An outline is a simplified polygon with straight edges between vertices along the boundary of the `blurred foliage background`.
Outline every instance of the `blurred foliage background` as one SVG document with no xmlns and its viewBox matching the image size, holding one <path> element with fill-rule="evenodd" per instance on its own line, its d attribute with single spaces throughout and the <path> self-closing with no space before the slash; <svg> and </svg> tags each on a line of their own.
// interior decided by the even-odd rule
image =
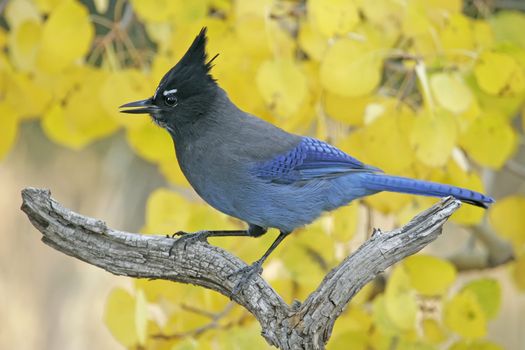
<svg viewBox="0 0 525 350">
<path fill-rule="evenodd" d="M 218 293 L 163 281 L 134 280 L 115 277 L 44 247 L 19 209 L 19 190 L 26 185 L 48 187 L 60 201 L 80 212 L 101 218 L 116 228 L 159 234 L 206 229 L 244 227 L 241 223 L 211 209 L 194 194 L 178 168 L 170 137 L 145 117 L 118 115 L 118 105 L 151 96 L 162 75 L 179 59 L 202 26 L 209 27 L 209 55 L 220 53 L 212 73 L 237 105 L 287 130 L 327 140 L 353 155 L 390 173 L 449 183 L 485 192 L 498 200 L 489 211 L 464 205 L 453 217 L 442 238 L 424 251 L 396 266 L 362 290 L 336 324 L 328 349 L 523 349 L 525 320 L 525 171 L 524 131 L 525 125 L 525 2 L 516 0 L 319 0 L 297 1 L 261 0 L 115 0 L 2 0 L 0 6 L 0 208 L 2 215 L 0 255 L 0 347 L 21 349 L 94 348 L 167 349 L 267 349 L 255 319 Z M 437 200 L 398 194 L 379 194 L 342 208 L 290 236 L 265 266 L 264 276 L 288 302 L 305 299 L 327 272 L 366 239 L 374 226 L 388 229 L 404 223 Z M 257 239 L 220 239 L 212 241 L 251 263 L 274 239 L 276 231 Z"/>
</svg>

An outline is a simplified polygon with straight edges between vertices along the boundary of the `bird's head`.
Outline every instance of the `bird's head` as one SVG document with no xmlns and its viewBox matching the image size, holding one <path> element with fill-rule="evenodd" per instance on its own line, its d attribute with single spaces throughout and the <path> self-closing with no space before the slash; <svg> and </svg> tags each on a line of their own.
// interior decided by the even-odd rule
<svg viewBox="0 0 525 350">
<path fill-rule="evenodd" d="M 155 123 L 173 133 L 175 129 L 182 127 L 183 123 L 191 122 L 205 114 L 212 100 L 217 87 L 216 83 L 210 73 L 212 62 L 217 56 L 208 61 L 206 51 L 206 27 L 204 27 L 197 36 L 187 51 L 177 64 L 167 72 L 161 80 L 153 96 L 143 100 L 131 102 L 120 106 L 121 112 L 135 114 L 149 114 Z"/>
</svg>

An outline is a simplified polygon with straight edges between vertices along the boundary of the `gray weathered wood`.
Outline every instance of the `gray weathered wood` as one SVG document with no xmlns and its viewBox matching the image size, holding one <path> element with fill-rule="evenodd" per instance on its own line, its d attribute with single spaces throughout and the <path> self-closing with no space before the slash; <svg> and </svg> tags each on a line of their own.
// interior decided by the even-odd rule
<svg viewBox="0 0 525 350">
<path fill-rule="evenodd" d="M 42 239 L 44 243 L 62 252 L 104 269 L 114 274 L 133 277 L 163 279 L 193 284 L 214 290 L 229 297 L 238 277 L 227 277 L 232 273 L 245 266 L 244 262 L 227 251 L 204 242 L 189 243 L 185 248 L 177 245 L 170 256 L 169 252 L 174 240 L 163 236 L 140 235 L 111 229 L 102 221 L 80 215 L 64 207 L 51 198 L 49 190 L 27 188 L 22 191 L 23 203 L 22 208 L 33 224 L 43 235 Z M 288 306 L 260 275 L 250 281 L 238 295 L 233 296 L 233 300 L 244 307 L 256 317 L 262 328 L 262 334 L 268 343 L 282 349 L 323 349 L 331 334 L 334 323 L 350 300 L 363 286 L 388 267 L 421 249 L 439 236 L 443 224 L 460 205 L 459 201 L 449 197 L 418 215 L 402 228 L 388 232 L 377 233 L 330 272 L 302 305 Z"/>
</svg>

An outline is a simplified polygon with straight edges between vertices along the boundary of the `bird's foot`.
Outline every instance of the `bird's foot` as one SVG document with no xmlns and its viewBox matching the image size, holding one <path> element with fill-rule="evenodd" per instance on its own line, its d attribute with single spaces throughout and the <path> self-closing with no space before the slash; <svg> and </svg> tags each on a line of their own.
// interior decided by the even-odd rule
<svg viewBox="0 0 525 350">
<path fill-rule="evenodd" d="M 198 241 L 205 242 L 210 235 L 210 231 L 200 231 L 192 233 L 187 233 L 182 231 L 178 231 L 172 235 L 172 238 L 179 236 L 172 245 L 169 251 L 169 255 L 171 256 L 174 249 L 182 244 L 183 250 L 186 250 L 188 244 L 192 244 Z"/>
<path fill-rule="evenodd" d="M 228 275 L 228 278 L 235 276 L 240 276 L 233 289 L 230 298 L 233 296 L 238 294 L 251 279 L 257 275 L 259 275 L 263 272 L 262 265 L 263 261 L 258 260 L 251 265 L 242 268 Z"/>
</svg>

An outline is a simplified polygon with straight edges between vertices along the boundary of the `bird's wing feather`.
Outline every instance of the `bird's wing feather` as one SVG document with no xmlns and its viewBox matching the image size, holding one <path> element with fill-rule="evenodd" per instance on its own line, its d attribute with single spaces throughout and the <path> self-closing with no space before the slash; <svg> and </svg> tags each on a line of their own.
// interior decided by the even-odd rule
<svg viewBox="0 0 525 350">
<path fill-rule="evenodd" d="M 298 145 L 289 151 L 266 161 L 259 162 L 254 166 L 253 170 L 256 176 L 273 182 L 290 183 L 310 180 L 316 178 L 326 178 L 343 175 L 352 172 L 377 172 L 381 170 L 367 165 L 329 144 L 313 138 L 304 137 Z"/>
</svg>

